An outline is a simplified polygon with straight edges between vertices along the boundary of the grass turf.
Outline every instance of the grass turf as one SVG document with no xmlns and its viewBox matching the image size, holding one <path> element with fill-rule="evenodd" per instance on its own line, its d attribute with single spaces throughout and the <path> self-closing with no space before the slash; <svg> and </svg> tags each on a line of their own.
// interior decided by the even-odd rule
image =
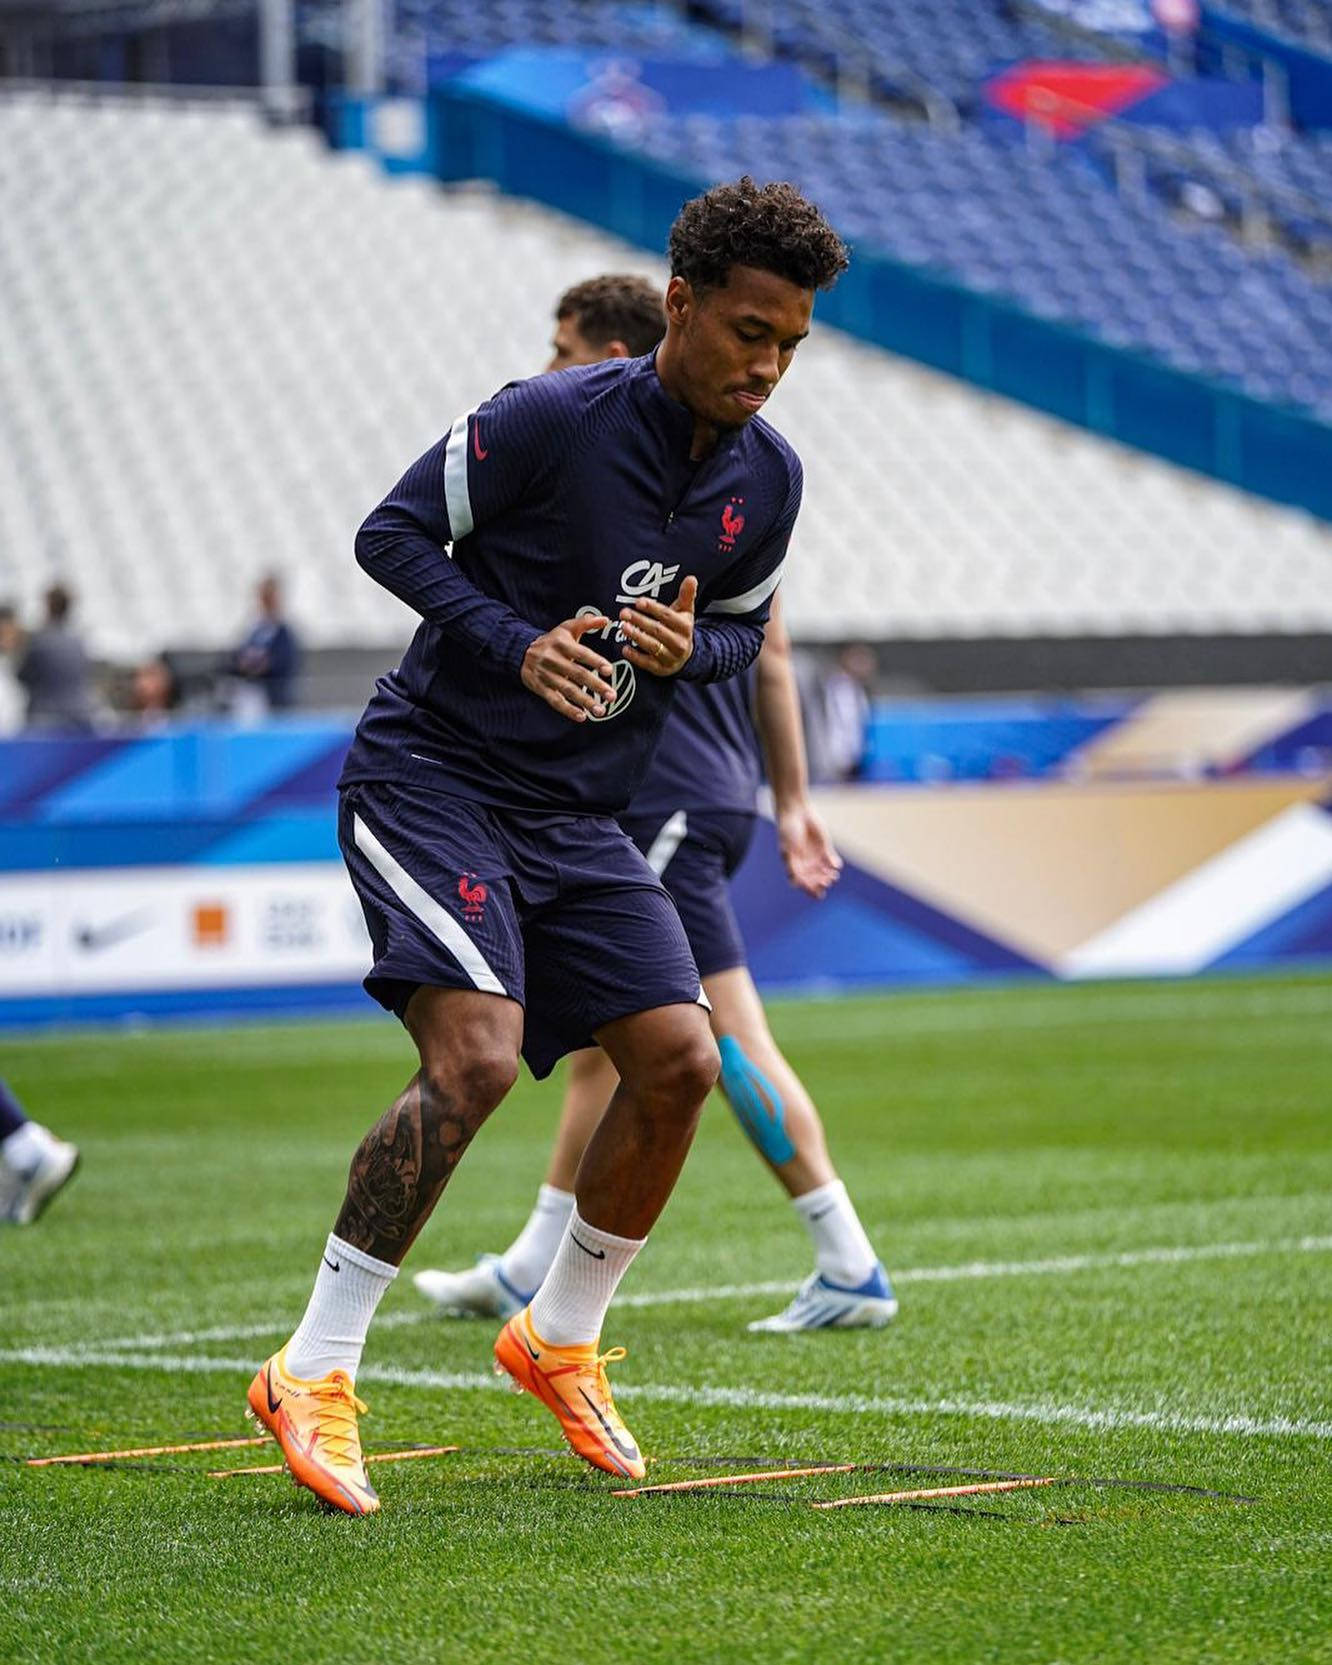
<svg viewBox="0 0 1332 1665">
<path fill-rule="evenodd" d="M 629 1347 L 616 1397 L 662 1479 L 702 1474 L 714 1459 L 842 1460 L 1175 1482 L 1257 1497 L 1250 1505 L 1145 1490 L 1062 1488 L 956 1501 L 979 1514 L 894 1508 L 813 1511 L 807 1500 L 932 1482 L 894 1472 L 792 1481 L 730 1494 L 613 1500 L 612 1484 L 558 1452 L 554 1423 L 531 1401 L 488 1390 L 490 1324 L 427 1320 L 406 1277 L 386 1298 L 361 1374 L 367 1444 L 460 1443 L 461 1454 L 378 1469 L 384 1513 L 366 1522 L 327 1517 L 279 1477 L 211 1481 L 206 1470 L 272 1459 L 257 1451 L 174 1457 L 109 1469 L 34 1469 L 0 1459 L 0 1658 L 8 1660 L 440 1660 L 550 1658 L 1005 1661 L 1332 1660 L 1330 1342 L 1332 982 L 1313 978 L 1155 986 L 1036 988 L 773 1005 L 774 1029 L 821 1103 L 839 1166 L 898 1282 L 903 1314 L 889 1332 L 751 1337 L 743 1325 L 784 1298 L 755 1292 L 616 1308 L 606 1338 Z M 35 1230 L 0 1233 L 0 1458 L 248 1432 L 240 1417 L 248 1370 L 299 1316 L 355 1141 L 411 1068 L 402 1034 L 375 1021 L 335 1026 L 102 1034 L 4 1042 L 3 1069 L 32 1111 L 84 1146 L 85 1170 Z M 803 1232 L 718 1101 L 663 1222 L 625 1287 L 630 1296 L 798 1280 L 809 1264 Z M 408 1265 L 457 1264 L 504 1242 L 524 1217 L 554 1119 L 554 1092 L 524 1083 L 480 1137 Z"/>
</svg>

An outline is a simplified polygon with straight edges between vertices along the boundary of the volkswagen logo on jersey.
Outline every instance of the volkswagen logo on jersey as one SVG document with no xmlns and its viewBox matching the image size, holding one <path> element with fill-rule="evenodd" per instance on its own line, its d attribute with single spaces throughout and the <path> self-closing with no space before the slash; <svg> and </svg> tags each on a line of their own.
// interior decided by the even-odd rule
<svg viewBox="0 0 1332 1665">
<path fill-rule="evenodd" d="M 590 721 L 603 722 L 619 715 L 632 701 L 636 687 L 636 676 L 635 667 L 624 659 L 613 663 L 612 671 L 613 697 L 609 708 L 600 715 L 589 713 Z"/>
</svg>

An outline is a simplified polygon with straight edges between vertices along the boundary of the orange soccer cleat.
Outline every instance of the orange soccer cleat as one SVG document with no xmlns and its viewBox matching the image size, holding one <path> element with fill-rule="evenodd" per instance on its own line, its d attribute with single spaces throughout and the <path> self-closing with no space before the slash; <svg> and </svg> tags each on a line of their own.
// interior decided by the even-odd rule
<svg viewBox="0 0 1332 1665">
<path fill-rule="evenodd" d="M 625 1357 L 625 1349 L 617 1347 L 599 1355 L 596 1344 L 557 1347 L 544 1342 L 532 1327 L 526 1307 L 508 1321 L 497 1338 L 494 1348 L 497 1373 L 507 1373 L 517 1390 L 532 1393 L 555 1414 L 573 1451 L 592 1465 L 619 1477 L 642 1478 L 646 1468 L 636 1443 L 615 1409 L 604 1367 Z"/>
<path fill-rule="evenodd" d="M 285 1347 L 260 1367 L 247 1392 L 251 1416 L 270 1430 L 279 1445 L 293 1480 L 311 1490 L 326 1505 L 354 1516 L 378 1512 L 379 1500 L 366 1475 L 356 1419 L 368 1409 L 355 1395 L 350 1377 L 340 1369 L 312 1382 L 285 1373 Z"/>
</svg>

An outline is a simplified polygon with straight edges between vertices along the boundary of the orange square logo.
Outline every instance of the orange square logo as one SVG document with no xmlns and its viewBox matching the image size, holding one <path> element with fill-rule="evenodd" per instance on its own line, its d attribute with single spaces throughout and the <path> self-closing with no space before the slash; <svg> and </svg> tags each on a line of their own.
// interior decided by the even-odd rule
<svg viewBox="0 0 1332 1665">
<path fill-rule="evenodd" d="M 218 903 L 201 903 L 194 906 L 193 913 L 193 933 L 195 945 L 201 947 L 220 947 L 225 945 L 229 934 L 229 915 L 225 906 Z"/>
</svg>

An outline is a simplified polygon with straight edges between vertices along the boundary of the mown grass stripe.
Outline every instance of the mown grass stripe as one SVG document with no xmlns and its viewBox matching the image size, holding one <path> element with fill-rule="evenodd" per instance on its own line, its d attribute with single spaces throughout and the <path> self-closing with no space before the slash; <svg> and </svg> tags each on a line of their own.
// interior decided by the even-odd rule
<svg viewBox="0 0 1332 1665">
<path fill-rule="evenodd" d="M 1243 1412 L 1220 1416 L 1172 1410 L 969 1400 L 958 1398 L 919 1399 L 811 1393 L 782 1393 L 745 1387 L 617 1383 L 616 1397 L 651 1402 L 753 1410 L 801 1410 L 861 1416 L 907 1417 L 940 1416 L 1072 1426 L 1101 1430 L 1140 1428 L 1170 1433 L 1277 1438 L 1300 1437 L 1332 1441 L 1332 1422 Z M 0 1363 L 50 1368 L 98 1368 L 169 1373 L 250 1375 L 255 1369 L 255 1360 L 162 1354 L 141 1358 L 106 1352 L 34 1347 L 0 1351 Z M 370 1383 L 450 1391 L 496 1391 L 506 1387 L 491 1374 L 447 1372 L 370 1364 L 358 1372 L 357 1387 Z"/>
</svg>

